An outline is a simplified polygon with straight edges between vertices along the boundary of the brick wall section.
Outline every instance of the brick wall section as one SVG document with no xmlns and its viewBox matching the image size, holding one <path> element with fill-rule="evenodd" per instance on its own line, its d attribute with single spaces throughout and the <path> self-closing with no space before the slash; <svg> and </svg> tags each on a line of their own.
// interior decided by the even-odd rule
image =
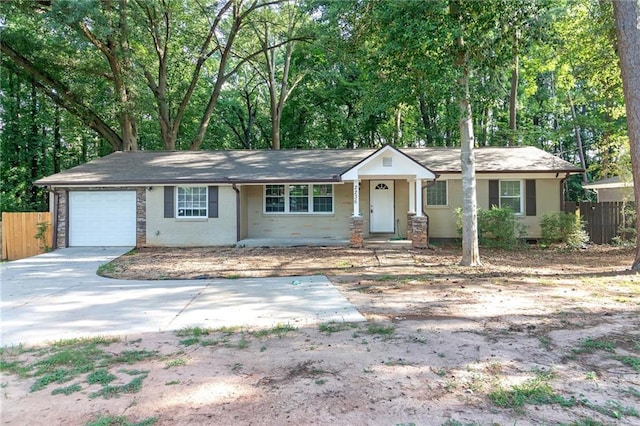
<svg viewBox="0 0 640 426">
<path fill-rule="evenodd" d="M 146 188 L 136 188 L 136 246 L 141 247 L 146 245 Z"/>
<path fill-rule="evenodd" d="M 362 248 L 364 245 L 364 234 L 363 232 L 364 218 L 360 216 L 352 216 L 350 220 L 350 248 Z"/>
<path fill-rule="evenodd" d="M 414 216 L 411 222 L 412 224 L 412 248 L 428 248 L 428 235 L 427 228 L 428 218 L 424 216 Z"/>
<path fill-rule="evenodd" d="M 407 234 L 406 239 L 408 240 L 412 240 L 413 238 L 413 228 L 412 222 L 413 218 L 417 215 L 415 214 L 417 213 L 409 212 L 407 214 Z"/>
</svg>

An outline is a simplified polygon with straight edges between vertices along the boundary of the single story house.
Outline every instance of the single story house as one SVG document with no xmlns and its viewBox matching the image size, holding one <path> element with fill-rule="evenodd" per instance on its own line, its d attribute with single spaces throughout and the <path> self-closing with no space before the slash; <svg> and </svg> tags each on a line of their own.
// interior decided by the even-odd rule
<svg viewBox="0 0 640 426">
<path fill-rule="evenodd" d="M 55 247 L 80 246 L 197 246 L 232 245 L 246 238 L 339 240 L 358 248 L 369 236 L 409 238 L 415 247 L 426 247 L 428 238 L 457 238 L 455 210 L 462 205 L 460 148 L 397 148 L 386 146 L 379 149 L 333 150 L 251 150 L 152 152 L 147 151 L 117 152 L 40 180 L 35 184 L 50 189 Z M 540 237 L 539 218 L 545 213 L 561 211 L 563 206 L 563 181 L 569 174 L 582 172 L 579 167 L 535 147 L 487 148 L 475 149 L 478 207 L 485 209 L 495 206 L 510 206 L 528 228 L 527 238 Z"/>
<path fill-rule="evenodd" d="M 607 178 L 593 182 L 583 186 L 586 189 L 594 190 L 596 193 L 598 202 L 612 202 L 633 201 L 634 197 L 633 190 L 634 185 L 632 181 L 624 181 L 618 175 L 613 177 Z"/>
</svg>

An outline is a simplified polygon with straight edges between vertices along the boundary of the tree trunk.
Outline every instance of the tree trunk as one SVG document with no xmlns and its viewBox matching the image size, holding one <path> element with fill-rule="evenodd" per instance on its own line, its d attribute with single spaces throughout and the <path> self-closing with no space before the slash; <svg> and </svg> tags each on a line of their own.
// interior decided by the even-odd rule
<svg viewBox="0 0 640 426">
<path fill-rule="evenodd" d="M 477 227 L 477 206 L 474 149 L 474 138 L 472 112 L 470 102 L 468 59 L 462 35 L 459 35 L 455 42 L 456 53 L 455 58 L 455 63 L 461 74 L 458 80 L 458 101 L 460 117 L 461 151 L 462 186 L 463 192 L 462 225 L 462 257 L 460 265 L 465 266 L 481 266 L 480 260 Z M 458 1 L 450 0 L 449 5 L 450 14 L 455 21 L 460 21 L 460 5 Z"/>
<path fill-rule="evenodd" d="M 517 144 L 516 136 L 517 126 L 517 96 L 519 80 L 519 66 L 518 43 L 518 34 L 514 37 L 513 60 L 513 65 L 511 81 L 511 87 L 509 101 L 509 127 L 510 131 L 509 136 L 509 144 L 513 146 Z"/>
<path fill-rule="evenodd" d="M 461 157 L 463 200 L 463 204 L 462 221 L 463 225 L 462 242 L 462 259 L 460 263 L 463 266 L 478 266 L 482 263 L 480 261 L 477 226 L 477 204 L 475 170 L 474 145 L 474 137 L 471 106 L 469 100 L 468 70 L 464 68 L 460 83 L 461 89 L 464 90 L 464 95 L 459 101 L 459 106 L 461 115 L 460 122 L 461 144 Z"/>
<path fill-rule="evenodd" d="M 54 117 L 53 140 L 53 172 L 58 174 L 61 170 L 60 162 L 62 142 L 60 130 L 60 108 L 57 106 L 55 106 Z"/>
<path fill-rule="evenodd" d="M 585 185 L 588 183 L 586 168 L 586 164 L 583 145 L 581 137 L 581 133 L 579 125 L 577 123 L 577 116 L 572 96 L 570 91 L 568 91 L 568 96 L 572 117 L 573 126 L 576 143 L 577 150 L 581 166 L 585 170 L 582 174 L 582 184 Z"/>
<path fill-rule="evenodd" d="M 636 215 L 636 229 L 640 229 L 640 74 L 637 70 L 640 70 L 640 8 L 638 0 L 613 0 L 614 15 L 616 23 L 617 45 L 617 50 L 620 60 L 620 64 L 627 117 L 628 132 L 633 172 Z M 633 270 L 640 271 L 640 231 L 636 238 L 636 252 L 634 261 L 632 265 Z"/>
</svg>

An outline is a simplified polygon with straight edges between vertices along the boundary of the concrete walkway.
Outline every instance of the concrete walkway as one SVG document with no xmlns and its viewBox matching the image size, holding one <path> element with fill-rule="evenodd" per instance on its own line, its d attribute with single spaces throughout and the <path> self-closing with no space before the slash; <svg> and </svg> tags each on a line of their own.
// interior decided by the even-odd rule
<svg viewBox="0 0 640 426">
<path fill-rule="evenodd" d="M 163 281 L 117 280 L 100 277 L 95 273 L 98 267 L 126 253 L 130 248 L 84 247 L 62 249 L 49 253 L 0 265 L 0 318 L 1 330 L 0 345 L 34 344 L 70 338 L 103 335 L 122 335 L 173 330 L 195 326 L 216 328 L 224 326 L 272 327 L 278 324 L 288 324 L 297 327 L 331 321 L 365 321 L 363 317 L 324 276 L 242 279 L 170 280 Z"/>
</svg>

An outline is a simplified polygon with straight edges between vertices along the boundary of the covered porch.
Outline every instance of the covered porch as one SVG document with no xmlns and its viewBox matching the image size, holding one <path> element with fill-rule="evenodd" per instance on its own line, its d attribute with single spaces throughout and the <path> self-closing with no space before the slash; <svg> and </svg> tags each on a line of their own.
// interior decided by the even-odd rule
<svg viewBox="0 0 640 426">
<path fill-rule="evenodd" d="M 351 183 L 353 188 L 352 207 L 349 230 L 349 245 L 355 248 L 364 247 L 366 238 L 390 236 L 389 241 L 395 236 L 398 240 L 405 237 L 414 248 L 426 248 L 428 244 L 428 219 L 423 212 L 423 186 L 425 182 L 435 180 L 437 176 L 424 166 L 400 151 L 390 146 L 385 146 L 341 175 L 342 181 Z M 400 229 L 404 223 L 405 229 Z"/>
</svg>

